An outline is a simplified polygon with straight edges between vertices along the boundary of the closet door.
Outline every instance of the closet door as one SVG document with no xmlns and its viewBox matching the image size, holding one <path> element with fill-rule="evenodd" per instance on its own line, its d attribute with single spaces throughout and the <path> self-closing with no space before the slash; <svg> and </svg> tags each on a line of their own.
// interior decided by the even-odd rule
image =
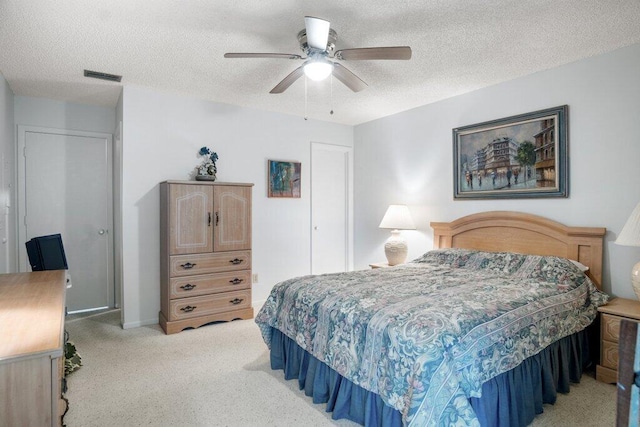
<svg viewBox="0 0 640 427">
<path fill-rule="evenodd" d="M 251 249 L 251 187 L 245 186 L 238 186 L 216 185 L 214 188 L 214 200 L 213 204 L 215 212 L 214 227 L 214 251 L 229 251 Z"/>
<path fill-rule="evenodd" d="M 208 185 L 189 185 L 171 184 L 168 200 L 171 210 L 169 218 L 171 218 L 169 237 L 169 247 L 171 255 L 213 252 L 213 235 L 212 231 L 213 225 L 213 187 Z"/>
<path fill-rule="evenodd" d="M 347 271 L 353 266 L 352 255 L 353 240 L 351 228 L 352 219 L 352 198 L 351 194 L 352 178 L 352 149 L 348 147 L 313 142 L 311 148 L 311 274 L 321 274 Z"/>
<path fill-rule="evenodd" d="M 111 155 L 112 135 L 80 131 L 20 126 L 18 132 L 20 156 L 18 160 L 19 200 L 19 255 L 21 271 L 30 271 L 24 243 L 34 237 L 52 234 L 61 234 L 72 283 L 66 294 L 66 305 L 70 313 L 114 307 L 114 294 L 112 212 L 112 174 Z"/>
</svg>

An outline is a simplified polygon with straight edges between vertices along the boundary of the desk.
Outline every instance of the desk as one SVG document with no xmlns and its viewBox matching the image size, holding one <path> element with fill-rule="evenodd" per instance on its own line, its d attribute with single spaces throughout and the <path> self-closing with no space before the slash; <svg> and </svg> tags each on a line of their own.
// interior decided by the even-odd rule
<svg viewBox="0 0 640 427">
<path fill-rule="evenodd" d="M 0 426 L 59 426 L 63 423 L 61 419 L 66 407 L 66 402 L 62 398 L 62 381 L 64 373 L 64 324 L 66 279 L 64 270 L 26 273 L 8 274 L 0 275 L 0 403 Z"/>
</svg>

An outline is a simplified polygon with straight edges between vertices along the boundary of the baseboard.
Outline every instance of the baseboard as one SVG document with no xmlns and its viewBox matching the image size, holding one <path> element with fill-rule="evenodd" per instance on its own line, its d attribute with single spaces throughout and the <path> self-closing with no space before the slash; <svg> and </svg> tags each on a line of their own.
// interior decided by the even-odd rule
<svg viewBox="0 0 640 427">
<path fill-rule="evenodd" d="M 159 324 L 158 318 L 154 319 L 150 319 L 141 321 L 131 322 L 127 322 L 122 324 L 122 329 L 131 329 L 144 326 Z M 266 301 L 266 299 L 262 300 L 256 300 L 252 301 L 252 306 L 256 314 L 260 310 Z"/>
<path fill-rule="evenodd" d="M 155 325 L 159 324 L 159 322 L 157 318 L 153 319 L 149 319 L 140 321 L 132 322 L 127 322 L 122 324 L 122 328 L 126 330 L 127 329 L 131 329 L 139 327 L 151 325 Z"/>
</svg>

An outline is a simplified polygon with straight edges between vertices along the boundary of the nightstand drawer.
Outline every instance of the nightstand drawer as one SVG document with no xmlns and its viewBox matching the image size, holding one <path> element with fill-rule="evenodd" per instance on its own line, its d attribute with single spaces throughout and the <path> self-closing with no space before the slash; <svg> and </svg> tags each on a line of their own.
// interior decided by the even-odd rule
<svg viewBox="0 0 640 427">
<path fill-rule="evenodd" d="M 607 314 L 603 313 L 601 321 L 602 323 L 601 327 L 602 333 L 602 340 L 604 340 L 612 342 L 617 343 L 619 339 L 620 323 L 620 317 Z"/>
<path fill-rule="evenodd" d="M 599 307 L 598 310 L 600 314 L 600 362 L 596 368 L 596 380 L 608 383 L 616 383 L 617 379 L 620 328 L 622 319 L 629 320 L 640 321 L 640 301 L 621 298 L 612 298 L 607 304 Z"/>
<path fill-rule="evenodd" d="M 618 364 L 618 343 L 602 340 L 601 357 L 601 365 L 605 367 L 617 370 Z"/>
</svg>

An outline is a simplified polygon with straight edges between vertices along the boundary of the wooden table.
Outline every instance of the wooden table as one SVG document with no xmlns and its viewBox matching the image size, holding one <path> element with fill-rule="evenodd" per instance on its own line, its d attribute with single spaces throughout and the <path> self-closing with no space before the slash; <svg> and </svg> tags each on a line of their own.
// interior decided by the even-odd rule
<svg viewBox="0 0 640 427">
<path fill-rule="evenodd" d="M 387 263 L 380 262 L 382 263 L 373 263 L 369 264 L 369 265 L 371 269 L 382 268 L 386 268 L 391 266 Z"/>
<path fill-rule="evenodd" d="M 62 398 L 62 381 L 64 373 L 64 326 L 66 279 L 64 270 L 56 270 L 27 273 L 7 274 L 0 275 L 0 403 L 0 427 L 9 426 L 58 426 L 62 424 L 61 418 L 66 408 L 66 403 Z"/>
</svg>

